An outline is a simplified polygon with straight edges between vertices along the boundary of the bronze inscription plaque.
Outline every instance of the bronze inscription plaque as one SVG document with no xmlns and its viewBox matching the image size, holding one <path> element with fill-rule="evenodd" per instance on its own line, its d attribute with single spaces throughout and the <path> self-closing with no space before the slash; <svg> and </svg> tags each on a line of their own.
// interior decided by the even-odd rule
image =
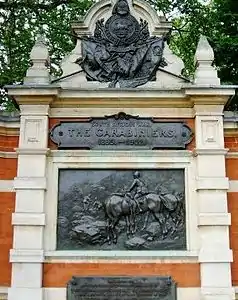
<svg viewBox="0 0 238 300">
<path fill-rule="evenodd" d="M 186 250 L 186 245 L 184 169 L 145 169 L 141 170 L 101 169 L 60 169 L 59 174 L 57 248 L 59 250 L 172 250 Z"/>
<path fill-rule="evenodd" d="M 58 145 L 58 149 L 93 149 L 98 150 L 102 149 L 128 150 L 145 149 L 149 150 L 156 149 L 185 149 L 187 144 L 191 142 L 192 138 L 192 131 L 187 125 L 182 122 L 154 122 L 153 119 L 147 118 L 141 118 L 125 114 L 126 113 L 120 113 L 112 116 L 106 116 L 103 118 L 93 118 L 87 121 L 67 122 L 65 121 L 53 127 L 50 133 L 50 137 L 53 142 Z"/>
<path fill-rule="evenodd" d="M 172 281 L 171 277 L 157 277 L 153 276 L 141 277 L 78 277 L 74 276 L 70 281 L 67 286 L 67 300 L 137 300 L 176 300 L 176 284 Z"/>
</svg>

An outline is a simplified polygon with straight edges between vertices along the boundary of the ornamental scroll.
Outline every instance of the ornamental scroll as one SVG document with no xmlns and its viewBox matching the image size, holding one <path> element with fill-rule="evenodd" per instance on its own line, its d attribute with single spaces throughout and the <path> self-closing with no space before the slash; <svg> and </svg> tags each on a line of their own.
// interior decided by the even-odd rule
<svg viewBox="0 0 238 300">
<path fill-rule="evenodd" d="M 185 149 L 187 144 L 191 142 L 192 138 L 192 131 L 187 125 L 182 122 L 156 122 L 151 118 L 141 118 L 138 116 L 131 116 L 122 112 L 115 115 L 102 117 L 103 118 L 92 118 L 87 121 L 67 122 L 61 122 L 51 129 L 50 136 L 51 140 L 56 144 L 57 144 L 59 149 L 83 149 L 106 150 L 114 149 L 117 150 L 131 150 L 176 149 Z"/>
</svg>

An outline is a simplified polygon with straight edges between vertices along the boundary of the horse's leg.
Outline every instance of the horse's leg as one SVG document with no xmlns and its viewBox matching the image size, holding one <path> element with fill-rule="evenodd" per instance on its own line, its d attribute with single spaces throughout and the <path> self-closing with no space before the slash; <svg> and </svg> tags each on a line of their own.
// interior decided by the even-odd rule
<svg viewBox="0 0 238 300">
<path fill-rule="evenodd" d="M 166 218 L 164 217 L 162 221 L 161 218 L 162 213 L 155 213 L 154 211 L 154 215 L 155 217 L 158 221 L 161 227 L 162 231 L 162 235 L 163 239 L 164 239 L 168 232 L 168 230 L 166 224 Z"/>
<path fill-rule="evenodd" d="M 117 242 L 117 237 L 118 239 L 116 229 L 115 227 L 118 221 L 119 220 L 115 219 L 112 221 L 111 227 L 113 239 L 113 243 L 116 244 Z"/>
<path fill-rule="evenodd" d="M 126 223 L 126 233 L 128 238 L 130 235 L 131 230 L 129 229 L 131 228 L 130 221 L 130 215 L 126 215 L 125 217 Z"/>
<path fill-rule="evenodd" d="M 131 233 L 134 234 L 135 234 L 136 230 L 137 232 L 136 219 L 136 207 L 132 207 L 132 209 L 130 217 Z"/>
<path fill-rule="evenodd" d="M 111 245 L 112 241 L 112 240 L 111 236 L 112 238 L 111 224 L 111 220 L 108 218 L 106 222 L 107 239 L 108 244 Z"/>
<path fill-rule="evenodd" d="M 142 230 L 145 230 L 147 226 L 148 221 L 150 213 L 150 211 L 149 209 L 146 213 L 144 224 L 142 228 Z"/>
<path fill-rule="evenodd" d="M 132 230 L 132 234 L 135 234 L 137 230 L 136 219 L 136 215 L 134 211 L 132 216 L 131 216 Z"/>
</svg>

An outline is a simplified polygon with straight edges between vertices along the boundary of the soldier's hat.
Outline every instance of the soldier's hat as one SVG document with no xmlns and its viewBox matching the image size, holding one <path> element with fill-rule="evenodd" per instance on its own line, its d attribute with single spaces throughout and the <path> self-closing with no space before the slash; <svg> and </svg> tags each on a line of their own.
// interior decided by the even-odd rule
<svg viewBox="0 0 238 300">
<path fill-rule="evenodd" d="M 140 177 L 140 175 L 139 171 L 135 171 L 137 172 L 134 172 L 133 176 L 134 174 L 134 177 Z"/>
</svg>

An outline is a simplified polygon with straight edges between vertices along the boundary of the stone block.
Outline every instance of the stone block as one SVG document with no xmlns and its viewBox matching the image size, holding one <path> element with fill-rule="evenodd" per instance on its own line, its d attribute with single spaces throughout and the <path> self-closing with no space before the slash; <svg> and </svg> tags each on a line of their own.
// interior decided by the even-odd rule
<svg viewBox="0 0 238 300">
<path fill-rule="evenodd" d="M 16 288 L 12 287 L 8 289 L 8 300 L 43 300 L 43 292 L 42 288 Z"/>
<path fill-rule="evenodd" d="M 42 284 L 42 264 L 40 263 L 14 263 L 12 266 L 12 286 L 15 288 L 40 288 Z"/>
<path fill-rule="evenodd" d="M 43 249 L 43 226 L 23 226 L 15 225 L 14 229 L 14 233 L 13 248 L 16 249 Z"/>
</svg>

